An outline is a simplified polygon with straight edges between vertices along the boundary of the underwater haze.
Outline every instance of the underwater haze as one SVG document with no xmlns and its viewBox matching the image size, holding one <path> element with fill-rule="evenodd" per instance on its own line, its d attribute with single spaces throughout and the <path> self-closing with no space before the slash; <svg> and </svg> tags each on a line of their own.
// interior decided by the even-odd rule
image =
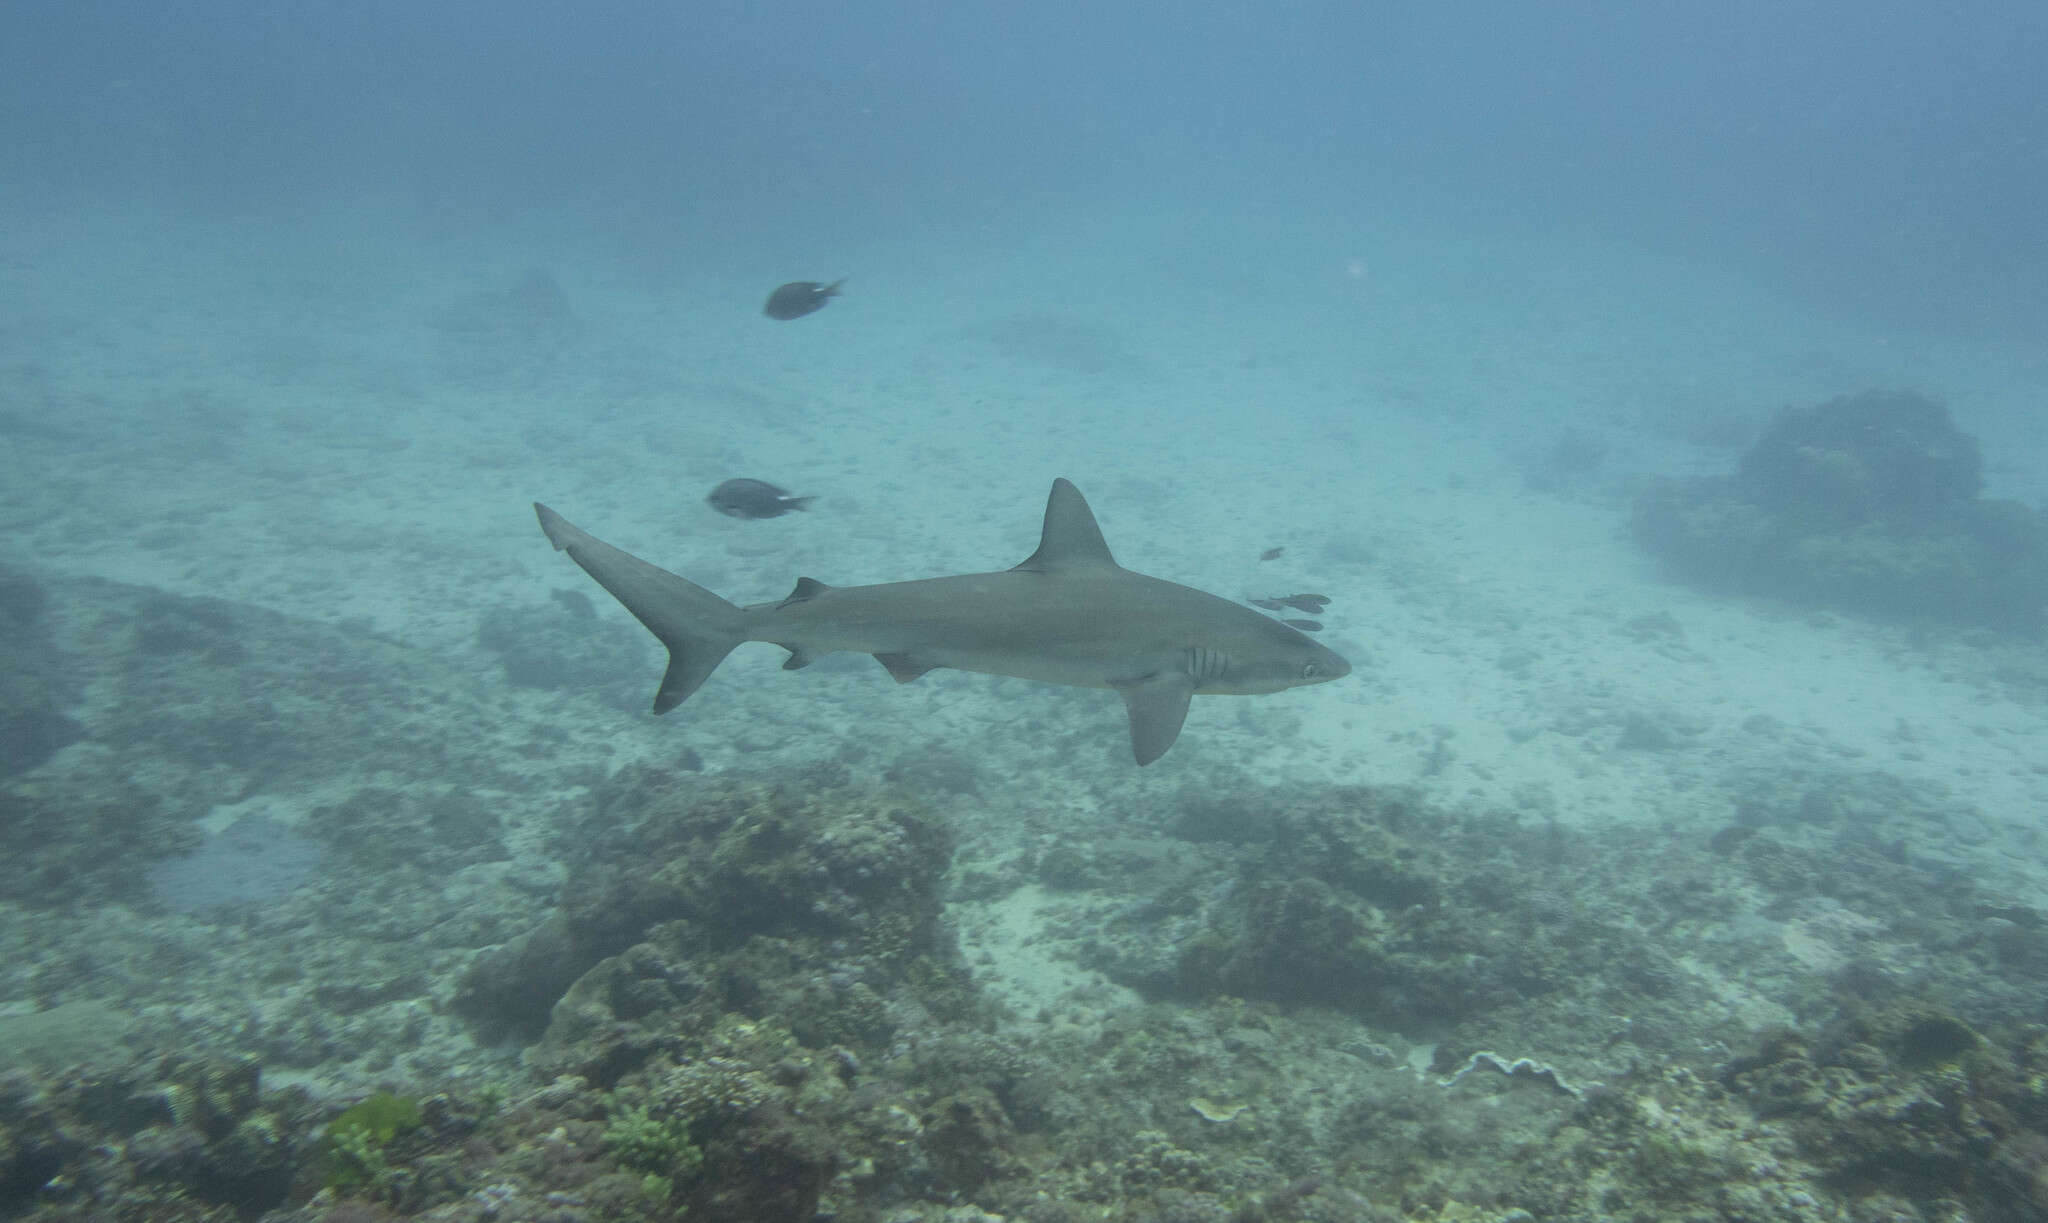
<svg viewBox="0 0 2048 1223">
<path fill-rule="evenodd" d="M 2014 2 L 1544 3 L 146 3 L 16 0 L 0 23 L 0 1220 L 828 1220 L 850 1223 L 1513 1219 L 2034 1220 L 2048 1209 L 2048 549 L 2048 9 Z M 849 589 L 1010 570 L 981 582 Z"/>
</svg>

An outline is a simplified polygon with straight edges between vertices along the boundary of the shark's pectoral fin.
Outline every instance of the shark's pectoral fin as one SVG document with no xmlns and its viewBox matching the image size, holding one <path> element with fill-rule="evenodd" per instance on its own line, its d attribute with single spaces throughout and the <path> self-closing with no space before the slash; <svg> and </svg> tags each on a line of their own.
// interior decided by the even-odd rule
<svg viewBox="0 0 2048 1223">
<path fill-rule="evenodd" d="M 885 668 L 894 680 L 900 684 L 912 682 L 933 669 L 937 668 L 940 664 L 928 663 L 905 654 L 897 653 L 879 653 L 874 656 Z"/>
<path fill-rule="evenodd" d="M 1174 744 L 1185 720 L 1195 688 L 1193 678 L 1181 672 L 1164 672 L 1138 680 L 1118 682 L 1114 685 L 1126 701 L 1132 745 L 1137 764 L 1147 765 L 1162 755 Z"/>
</svg>

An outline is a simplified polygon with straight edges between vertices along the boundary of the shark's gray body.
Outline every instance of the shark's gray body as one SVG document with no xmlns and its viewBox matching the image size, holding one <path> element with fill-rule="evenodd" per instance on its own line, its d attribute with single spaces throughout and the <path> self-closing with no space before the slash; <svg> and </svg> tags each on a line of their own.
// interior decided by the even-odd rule
<svg viewBox="0 0 2048 1223">
<path fill-rule="evenodd" d="M 1127 700 L 1133 750 L 1139 764 L 1148 764 L 1172 746 L 1196 693 L 1259 694 L 1340 678 L 1351 670 L 1345 659 L 1288 626 L 1229 600 L 1122 568 L 1114 560 L 1083 497 L 1064 478 L 1053 483 L 1039 549 L 1021 565 L 1005 571 L 835 589 L 804 577 L 781 603 L 742 607 L 592 537 L 542 504 L 535 507 L 546 536 L 609 591 L 668 647 L 671 661 L 653 705 L 660 714 L 688 698 L 733 647 L 745 641 L 770 641 L 791 651 L 785 668 L 799 668 L 825 652 L 846 651 L 874 654 L 900 683 L 943 666 L 1069 686 L 1114 688 Z"/>
</svg>

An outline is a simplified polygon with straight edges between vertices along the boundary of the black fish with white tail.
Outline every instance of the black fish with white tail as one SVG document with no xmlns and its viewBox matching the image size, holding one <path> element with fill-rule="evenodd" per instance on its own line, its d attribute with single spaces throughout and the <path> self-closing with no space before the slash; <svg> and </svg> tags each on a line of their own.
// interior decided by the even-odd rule
<svg viewBox="0 0 2048 1223">
<path fill-rule="evenodd" d="M 846 280 L 842 279 L 828 284 L 802 281 L 785 284 L 772 291 L 762 311 L 769 318 L 785 321 L 805 316 L 823 308 L 831 298 L 839 295 Z"/>
<path fill-rule="evenodd" d="M 1195 694 L 1265 694 L 1341 678 L 1352 669 L 1343 657 L 1275 619 L 1221 597 L 1125 569 L 1115 562 L 1086 501 L 1071 482 L 1054 481 L 1037 551 L 1009 570 L 835 589 L 805 576 L 782 602 L 742 607 L 593 537 L 542 504 L 534 506 L 548 539 L 593 577 L 668 647 L 670 660 L 652 708 L 662 714 L 689 698 L 736 645 L 751 641 L 771 642 L 789 651 L 784 669 L 799 669 L 825 653 L 847 651 L 872 654 L 900 684 L 945 667 L 1053 684 L 1116 690 L 1126 702 L 1131 747 L 1138 765 L 1150 764 L 1174 745 Z"/>
<path fill-rule="evenodd" d="M 707 502 L 720 513 L 730 517 L 749 519 L 776 518 L 792 511 L 806 510 L 816 498 L 812 496 L 795 496 L 772 484 L 755 479 L 737 478 L 721 482 L 706 498 Z"/>
</svg>

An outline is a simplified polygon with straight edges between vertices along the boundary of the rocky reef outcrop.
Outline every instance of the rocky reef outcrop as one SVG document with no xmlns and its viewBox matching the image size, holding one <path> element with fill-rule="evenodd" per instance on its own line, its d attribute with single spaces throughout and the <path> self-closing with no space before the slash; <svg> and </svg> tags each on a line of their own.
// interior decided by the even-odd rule
<svg viewBox="0 0 2048 1223">
<path fill-rule="evenodd" d="M 65 714 L 63 707 L 75 698 L 79 682 L 77 671 L 52 643 L 46 618 L 47 594 L 33 575 L 0 567 L 0 778 L 17 774 L 43 762 L 57 750 L 83 737 L 85 730 Z"/>
<path fill-rule="evenodd" d="M 1817 772 L 1753 777 L 1728 828 L 1573 830 L 1504 813 L 1450 811 L 1399 789 L 1213 783 L 1159 808 L 1158 837 L 1032 839 L 1026 853 L 952 877 L 959 911 L 1015 893 L 1075 911 L 1035 925 L 1036 950 L 1065 939 L 1078 958 L 1154 997 L 1096 1004 L 1107 984 L 1063 991 L 1032 1021 L 1001 1008 L 958 955 L 944 900 L 955 839 L 971 836 L 969 803 L 820 767 L 755 778 L 638 764 L 599 784 L 554 831 L 568 870 L 551 913 L 443 977 L 434 994 L 524 1059 L 466 1062 L 333 1098 L 265 1087 L 254 1055 L 102 1051 L 103 1066 L 0 1077 L 0 1219 L 228 1223 L 587 1223 L 688 1218 L 790 1223 L 1080 1223 L 1704 1218 L 1843 1220 L 2034 1219 L 2041 1208 L 2048 1049 L 2039 1026 L 2048 918 L 1872 841 L 1864 825 L 1906 820 L 1930 843 L 1953 816 L 1926 795 Z M 367 876 L 397 869 L 374 853 L 354 860 Z M 1760 1005 L 1783 1020 L 1758 1033 Z"/>
<path fill-rule="evenodd" d="M 843 769 L 820 765 L 773 785 L 713 780 L 688 771 L 642 766 L 623 771 L 598 796 L 584 862 L 572 873 L 558 908 L 517 939 L 477 957 L 452 1004 L 491 1037 L 543 1038 L 530 1057 L 607 1082 L 658 1051 L 684 1012 L 780 1014 L 811 1044 L 875 1044 L 892 1031 L 889 997 L 941 983 L 956 970 L 957 951 L 940 925 L 940 890 L 951 852 L 949 834 L 914 802 L 851 782 Z"/>
<path fill-rule="evenodd" d="M 1783 412 L 1728 475 L 1666 480 L 1639 495 L 1630 523 L 1635 540 L 1683 580 L 1710 589 L 1778 597 L 1787 601 L 1892 619 L 2036 630 L 2048 622 L 2048 518 L 2020 502 L 1982 497 L 1982 459 L 1975 439 L 1957 428 L 1943 405 L 1914 393 L 1869 392 Z"/>
<path fill-rule="evenodd" d="M 1784 1128 L 1833 1185 L 1858 1202 L 1859 1217 L 1912 1219 L 1962 1203 L 1971 1218 L 1995 1223 L 2023 1223 L 2048 1216 L 2048 1027 L 2028 1023 L 1995 1037 L 1981 1034 L 1947 1011 L 1924 1002 L 1847 1013 L 1812 1030 L 1766 1032 L 1753 1049 L 1723 1066 L 1721 1078 L 1763 1117 Z"/>
</svg>

